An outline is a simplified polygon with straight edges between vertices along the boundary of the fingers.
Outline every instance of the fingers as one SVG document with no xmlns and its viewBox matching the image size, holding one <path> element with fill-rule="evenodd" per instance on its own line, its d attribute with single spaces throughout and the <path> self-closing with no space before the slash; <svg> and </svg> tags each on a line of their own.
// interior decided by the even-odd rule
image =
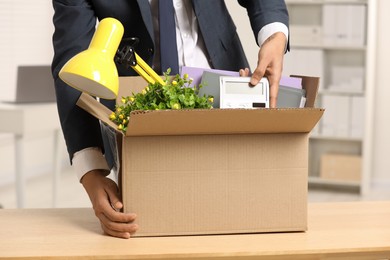
<svg viewBox="0 0 390 260">
<path fill-rule="evenodd" d="M 271 65 L 273 66 L 269 68 L 269 74 L 267 77 L 269 81 L 270 87 L 270 96 L 269 94 L 270 100 L 270 108 L 276 108 L 277 106 L 277 101 L 279 86 L 279 84 L 281 76 L 282 65 L 275 62 Z"/>
<path fill-rule="evenodd" d="M 259 62 L 259 64 L 255 70 L 251 77 L 250 84 L 253 86 L 257 85 L 264 76 L 265 76 L 266 68 L 262 62 Z"/>
<path fill-rule="evenodd" d="M 129 238 L 138 230 L 138 225 L 133 223 L 119 222 L 112 221 L 112 219 L 108 218 L 105 214 L 101 213 L 98 217 L 101 223 L 101 226 L 104 232 L 107 234 L 115 237 L 128 239 Z M 132 219 L 135 219 L 135 214 L 131 214 L 134 215 Z M 123 214 L 125 213 L 121 213 L 117 212 L 119 214 Z"/>
<path fill-rule="evenodd" d="M 95 211 L 95 213 L 101 222 L 102 228 L 106 234 L 117 237 L 122 238 L 130 238 L 131 235 L 135 233 L 139 226 L 131 222 L 135 221 L 136 215 L 132 213 L 123 213 L 118 211 L 123 208 L 123 205 L 119 198 L 119 193 L 116 183 L 109 179 L 106 179 L 106 182 L 104 186 L 105 194 L 104 198 L 102 198 L 98 208 Z"/>
<path fill-rule="evenodd" d="M 99 212 L 100 213 L 104 214 L 108 219 L 114 222 L 125 223 L 129 223 L 133 222 L 136 218 L 136 214 L 132 213 L 126 213 L 120 212 L 116 210 L 113 207 L 112 208 L 110 203 L 108 203 L 104 205 Z"/>
<path fill-rule="evenodd" d="M 282 32 L 277 32 L 268 38 L 262 45 L 259 51 L 258 58 L 258 65 L 251 78 L 251 84 L 256 85 L 260 81 L 262 77 L 267 77 L 269 81 L 270 85 L 270 108 L 275 108 L 277 104 L 277 97 L 278 93 L 279 83 L 281 77 L 283 66 L 283 60 L 284 52 L 287 41 L 286 37 Z"/>
<path fill-rule="evenodd" d="M 277 102 L 278 92 L 279 84 L 276 82 L 271 83 L 270 81 L 270 96 L 269 94 L 270 99 L 269 102 L 270 108 L 276 108 L 277 106 Z"/>
<path fill-rule="evenodd" d="M 246 69 L 240 69 L 239 72 L 240 77 L 248 77 L 250 75 L 250 71 L 249 68 L 244 68 Z"/>
<path fill-rule="evenodd" d="M 83 184 L 91 200 L 95 214 L 99 219 L 104 232 L 109 235 L 121 238 L 129 238 L 139 227 L 134 222 L 136 215 L 132 213 L 128 213 L 118 212 L 123 208 L 123 204 L 120 200 L 118 187 L 114 181 L 96 172 L 94 172 L 83 178 L 84 179 Z"/>
<path fill-rule="evenodd" d="M 282 70 L 278 68 L 273 64 L 272 63 L 265 66 L 260 62 L 258 67 L 256 69 L 251 78 L 250 84 L 254 86 L 254 85 L 258 84 L 260 80 L 264 77 L 267 77 L 268 80 L 270 85 L 269 94 L 270 108 L 276 108 L 277 104 L 277 101 L 279 85 L 280 78 L 281 76 L 279 70 Z"/>
<path fill-rule="evenodd" d="M 116 184 L 116 183 L 109 179 L 107 181 L 107 185 L 105 189 L 112 207 L 117 211 L 121 210 L 123 207 L 123 205 L 121 201 L 120 200 L 120 196 L 118 188 Z"/>
<path fill-rule="evenodd" d="M 114 209 L 108 199 L 106 199 L 95 207 L 94 205 L 95 215 L 99 218 L 102 227 L 105 233 L 109 235 L 121 238 L 130 238 L 131 235 L 135 233 L 138 228 L 138 225 L 133 223 L 136 218 L 136 214 L 132 213 L 126 213 L 120 212 Z"/>
<path fill-rule="evenodd" d="M 277 103 L 278 88 L 279 84 L 280 76 L 278 73 L 273 73 L 274 70 L 272 66 L 267 60 L 263 59 L 259 62 L 259 63 L 257 68 L 255 70 L 251 77 L 250 84 L 253 86 L 257 85 L 264 76 L 267 76 L 270 82 L 270 108 L 275 108 Z M 245 69 L 241 69 L 239 72 L 241 77 L 249 76 L 249 69 L 247 68 Z"/>
<path fill-rule="evenodd" d="M 108 199 L 96 207 L 94 207 L 95 213 L 99 219 L 101 223 L 103 229 L 105 233 L 109 235 L 121 238 L 130 238 L 131 235 L 135 233 L 138 228 L 138 225 L 133 223 L 136 218 L 136 214 L 132 213 L 127 213 L 119 212 L 112 207 Z"/>
</svg>

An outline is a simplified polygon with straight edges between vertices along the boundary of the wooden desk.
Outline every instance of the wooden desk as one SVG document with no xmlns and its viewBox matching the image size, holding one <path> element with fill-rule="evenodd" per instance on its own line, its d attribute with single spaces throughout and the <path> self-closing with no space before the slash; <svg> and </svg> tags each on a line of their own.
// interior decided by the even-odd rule
<svg viewBox="0 0 390 260">
<path fill-rule="evenodd" d="M 170 237 L 134 238 L 127 240 L 110 237 L 102 235 L 100 225 L 91 209 L 28 209 L 0 210 L 0 259 L 26 258 L 31 259 L 183 259 L 246 259 L 250 260 L 261 259 L 390 259 L 390 202 L 352 202 L 348 203 L 323 203 L 309 204 L 309 228 L 308 232 L 240 235 Z"/>
<path fill-rule="evenodd" d="M 34 134 L 45 132 L 52 132 L 54 136 L 53 159 L 53 190 L 52 194 L 53 198 L 53 208 L 56 203 L 58 182 L 61 160 L 61 140 L 62 134 L 59 121 L 56 103 L 31 103 L 26 104 L 0 103 L 0 132 L 9 133 L 14 134 L 15 140 L 15 161 L 16 183 L 16 188 L 17 204 L 18 208 L 23 208 L 25 205 L 25 172 L 29 169 L 26 169 L 24 161 L 24 147 L 25 139 Z M 36 151 L 45 156 L 51 156 L 43 151 Z"/>
</svg>

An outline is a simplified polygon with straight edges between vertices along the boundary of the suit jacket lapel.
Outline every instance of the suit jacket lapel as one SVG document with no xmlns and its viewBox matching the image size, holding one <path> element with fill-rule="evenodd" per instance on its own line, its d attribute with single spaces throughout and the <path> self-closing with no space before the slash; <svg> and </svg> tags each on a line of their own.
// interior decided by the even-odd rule
<svg viewBox="0 0 390 260">
<path fill-rule="evenodd" d="M 150 5 L 148 0 L 137 0 L 141 13 L 143 20 L 144 23 L 147 29 L 150 36 L 154 43 L 154 34 L 153 23 Z"/>
</svg>

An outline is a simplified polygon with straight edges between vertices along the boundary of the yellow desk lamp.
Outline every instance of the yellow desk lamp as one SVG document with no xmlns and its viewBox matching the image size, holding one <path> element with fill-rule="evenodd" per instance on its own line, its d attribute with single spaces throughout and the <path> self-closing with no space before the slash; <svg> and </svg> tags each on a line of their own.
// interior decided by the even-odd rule
<svg viewBox="0 0 390 260">
<path fill-rule="evenodd" d="M 88 49 L 76 55 L 67 62 L 62 68 L 59 73 L 60 78 L 69 85 L 79 90 L 101 98 L 110 99 L 114 99 L 117 97 L 119 86 L 118 72 L 113 58 L 120 63 L 130 66 L 149 83 L 153 83 L 158 82 L 163 85 L 165 84 L 161 77 L 143 60 L 135 52 L 133 46 L 125 46 L 122 51 L 117 51 L 123 36 L 124 30 L 123 25 L 117 20 L 113 18 L 105 18 L 100 22 L 92 39 Z"/>
</svg>

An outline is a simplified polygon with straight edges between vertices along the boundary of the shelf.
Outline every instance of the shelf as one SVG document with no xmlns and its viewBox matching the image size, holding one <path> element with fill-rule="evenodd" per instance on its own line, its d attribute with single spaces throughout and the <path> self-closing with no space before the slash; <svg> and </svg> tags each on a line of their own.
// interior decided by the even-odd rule
<svg viewBox="0 0 390 260">
<path fill-rule="evenodd" d="M 309 171 L 309 183 L 311 188 L 320 188 L 344 190 L 356 190 L 363 194 L 367 193 L 370 185 L 371 147 L 371 136 L 368 121 L 372 116 L 372 89 L 375 85 L 373 81 L 374 77 L 374 64 L 373 53 L 376 26 L 374 26 L 376 3 L 372 0 L 285 0 L 290 14 L 290 28 L 292 37 L 290 43 L 291 53 L 285 57 L 284 70 L 287 75 L 316 75 L 321 78 L 317 105 L 327 108 L 320 124 L 309 136 L 309 144 L 310 150 L 308 167 Z M 322 155 L 335 152 L 350 155 L 360 155 L 362 160 L 361 180 L 355 181 L 327 180 L 320 177 L 321 169 L 320 165 Z M 354 24 L 357 31 L 353 34 L 348 24 Z M 346 124 L 339 125 L 339 122 L 348 122 L 349 130 L 345 128 Z M 335 127 L 334 131 L 328 131 L 325 126 Z M 346 134 L 342 137 L 330 135 L 332 134 Z M 345 26 L 339 26 L 341 21 L 345 21 Z"/>
<path fill-rule="evenodd" d="M 334 141 L 351 142 L 363 142 L 362 138 L 343 137 L 330 136 L 316 135 L 310 135 L 310 137 L 308 137 L 312 140 L 327 141 Z"/>
<path fill-rule="evenodd" d="M 364 92 L 360 91 L 344 91 L 326 90 L 321 90 L 317 93 L 320 95 L 335 95 L 352 96 L 364 96 L 365 94 Z"/>
<path fill-rule="evenodd" d="M 285 0 L 286 4 L 294 4 L 315 5 L 334 4 L 347 4 L 351 5 L 356 4 L 368 4 L 368 0 Z"/>
<path fill-rule="evenodd" d="M 317 45 L 305 44 L 301 44 L 299 45 L 295 45 L 291 46 L 291 49 L 309 49 L 307 48 L 314 49 L 319 49 L 331 51 L 366 51 L 366 46 L 347 46 L 337 45 L 332 46 L 328 45 Z"/>
<path fill-rule="evenodd" d="M 341 186 L 348 187 L 359 188 L 361 185 L 362 184 L 358 181 L 352 181 L 334 180 L 328 180 L 317 177 L 309 176 L 308 180 L 309 184 L 319 184 L 329 186 Z"/>
</svg>

